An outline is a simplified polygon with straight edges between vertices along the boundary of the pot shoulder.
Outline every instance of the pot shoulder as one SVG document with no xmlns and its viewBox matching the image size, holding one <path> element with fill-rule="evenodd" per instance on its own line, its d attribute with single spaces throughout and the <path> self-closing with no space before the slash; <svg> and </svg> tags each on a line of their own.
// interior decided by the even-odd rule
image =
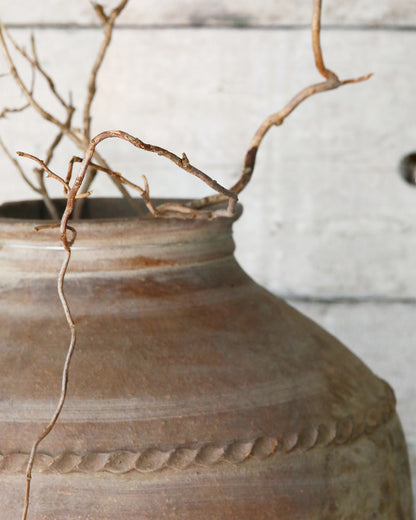
<svg viewBox="0 0 416 520">
<path fill-rule="evenodd" d="M 128 449 L 137 450 L 152 446 L 168 447 L 173 446 L 228 445 L 236 441 L 236 453 L 261 446 L 263 450 L 272 450 L 277 442 L 287 451 L 300 447 L 304 449 L 335 440 L 343 442 L 383 425 L 394 413 L 395 402 L 392 390 L 335 338 L 283 301 L 254 283 L 229 256 L 216 261 L 204 262 L 186 266 L 143 269 L 139 272 L 106 273 L 100 276 L 76 274 L 67 276 L 66 289 L 77 328 L 78 341 L 71 368 L 68 398 L 58 425 L 43 446 L 52 453 L 62 449 L 62 438 L 66 449 L 75 451 Z M 56 294 L 55 279 L 42 276 L 34 279 L 22 279 L 6 287 L 0 318 L 3 333 L 0 369 L 0 419 L 5 425 L 7 449 L 28 450 L 36 425 L 48 422 L 60 392 L 60 375 L 69 339 L 69 332 Z"/>
</svg>

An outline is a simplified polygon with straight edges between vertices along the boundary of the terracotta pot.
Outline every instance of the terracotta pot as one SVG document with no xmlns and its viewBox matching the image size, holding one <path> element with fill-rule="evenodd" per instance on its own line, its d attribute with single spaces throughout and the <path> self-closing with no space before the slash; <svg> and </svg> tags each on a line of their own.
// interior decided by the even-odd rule
<svg viewBox="0 0 416 520">
<path fill-rule="evenodd" d="M 339 342 L 313 322 L 253 282 L 238 265 L 233 255 L 232 220 L 195 221 L 124 218 L 80 221 L 66 288 L 78 330 L 78 343 L 71 368 L 69 392 L 62 416 L 52 434 L 42 443 L 35 467 L 29 519 L 38 519 L 261 520 L 411 520 L 413 516 L 407 456 L 392 390 Z M 56 278 L 63 256 L 55 230 L 33 233 L 40 206 L 28 203 L 18 209 L 9 204 L 0 210 L 1 343 L 0 358 L 0 519 L 19 518 L 23 503 L 27 454 L 35 437 L 51 416 L 60 392 L 60 375 L 70 336 L 56 292 Z"/>
</svg>

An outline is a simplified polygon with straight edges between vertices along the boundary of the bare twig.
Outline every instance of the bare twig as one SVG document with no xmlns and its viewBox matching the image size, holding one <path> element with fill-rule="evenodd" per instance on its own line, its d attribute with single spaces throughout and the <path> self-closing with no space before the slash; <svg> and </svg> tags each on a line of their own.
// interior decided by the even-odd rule
<svg viewBox="0 0 416 520">
<path fill-rule="evenodd" d="M 61 177 L 50 170 L 48 166 L 45 163 L 45 162 L 34 156 L 25 152 L 18 151 L 16 155 L 23 157 L 28 158 L 32 160 L 37 163 L 44 172 L 46 172 L 47 176 L 56 180 L 63 186 L 64 190 L 64 194 L 67 198 L 71 188 L 69 183 Z M 84 192 L 86 193 L 76 194 L 75 198 L 85 198 L 89 196 L 92 192 Z"/>
<path fill-rule="evenodd" d="M 33 32 L 31 35 L 31 46 L 32 54 L 33 58 L 28 57 L 26 58 L 43 77 L 46 81 L 48 85 L 50 90 L 55 97 L 59 102 L 67 111 L 72 113 L 75 109 L 72 105 L 71 95 L 69 101 L 70 102 L 66 102 L 63 97 L 59 94 L 53 81 L 51 77 L 45 70 L 42 66 L 39 60 L 37 52 L 35 38 Z"/>
<path fill-rule="evenodd" d="M 320 41 L 321 22 L 322 0 L 313 0 L 312 35 L 312 43 L 316 66 L 318 71 L 325 79 L 325 81 L 311 85 L 301 90 L 298 94 L 294 96 L 284 108 L 266 118 L 256 132 L 253 137 L 249 145 L 245 158 L 241 176 L 230 190 L 239 193 L 246 187 L 252 176 L 255 165 L 257 153 L 263 139 L 272 126 L 281 126 L 284 121 L 303 101 L 316 94 L 335 89 L 346 84 L 362 82 L 370 78 L 372 74 L 356 78 L 344 80 L 340 80 L 336 74 L 325 66 Z M 190 206 L 196 208 L 200 208 L 220 201 L 224 199 L 220 194 L 193 201 Z"/>
<path fill-rule="evenodd" d="M 40 64 L 37 53 L 35 38 L 33 32 L 30 39 L 31 45 L 32 57 L 27 53 L 24 48 L 17 44 L 17 43 L 8 31 L 7 27 L 3 26 L 2 28 L 5 34 L 15 49 L 32 67 L 32 69 L 38 71 L 43 77 L 46 81 L 48 85 L 50 90 L 55 97 L 59 102 L 65 109 L 69 109 L 69 105 L 58 92 L 53 81 L 51 77 Z M 33 88 L 29 92 L 33 93 Z"/>
<path fill-rule="evenodd" d="M 0 138 L 0 147 L 18 171 L 23 179 L 29 186 L 32 189 L 37 193 L 41 195 L 44 201 L 46 207 L 52 219 L 56 220 L 60 217 L 54 204 L 50 198 L 43 182 L 43 175 L 38 175 L 39 181 L 39 187 L 36 187 L 29 179 L 25 173 L 23 169 L 19 163 L 12 155 L 7 148 L 2 140 Z"/>
<path fill-rule="evenodd" d="M 107 16 L 103 6 L 97 3 L 92 4 L 95 11 L 102 25 L 104 32 L 104 38 L 97 55 L 90 74 L 87 90 L 87 96 L 83 111 L 83 135 L 87 142 L 91 137 L 91 108 L 96 92 L 97 76 L 105 57 L 112 38 L 113 31 L 115 22 L 127 4 L 129 0 L 122 0 Z M 82 190 L 87 192 L 96 177 L 96 170 L 89 168 Z M 119 183 L 119 179 L 112 177 L 125 197 L 132 203 L 132 200 L 127 191 L 122 188 L 122 184 Z M 82 205 L 79 205 L 77 213 L 78 217 L 82 209 Z M 140 213 L 139 206 L 135 205 L 135 209 Z M 101 166 L 108 167 L 108 165 L 101 163 Z"/>
<path fill-rule="evenodd" d="M 111 179 L 127 202 L 128 202 L 131 208 L 136 212 L 138 216 L 142 216 L 142 209 L 138 201 L 132 197 L 121 181 L 116 176 L 112 176 Z M 98 164 L 106 168 L 110 169 L 108 164 L 104 158 L 97 152 L 95 152 L 94 157 Z M 89 191 L 93 178 L 91 175 L 83 184 L 81 191 L 85 192 Z M 81 202 L 77 207 L 73 217 L 77 219 L 81 217 L 83 207 Z M 88 178 L 89 171 L 88 169 L 86 175 Z"/>
<path fill-rule="evenodd" d="M 54 203 L 50 198 L 44 182 L 43 169 L 35 169 L 44 202 L 49 212 L 53 219 L 59 219 L 59 214 Z M 53 157 L 55 151 L 61 141 L 63 136 L 63 132 L 59 131 L 50 145 L 47 151 L 45 161 L 44 160 L 45 165 L 49 165 Z M 67 107 L 67 114 L 66 127 L 69 129 L 71 125 L 72 117 L 75 109 L 72 104 L 71 94 L 70 97 L 70 101 Z"/>
<path fill-rule="evenodd" d="M 68 194 L 70 190 L 68 183 L 62 178 L 58 175 L 51 171 L 45 162 L 34 156 L 25 152 L 18 151 L 16 152 L 18 156 L 28 158 L 34 161 L 39 165 L 42 170 L 46 172 L 47 176 L 52 178 L 58 181 L 64 188 L 64 194 Z"/>
<path fill-rule="evenodd" d="M 68 225 L 67 227 L 73 234 L 72 239 L 67 240 L 68 248 L 66 248 L 66 254 L 59 273 L 57 287 L 59 296 L 71 334 L 70 343 L 67 353 L 62 374 L 61 388 L 61 392 L 59 400 L 53 416 L 48 424 L 36 440 L 32 446 L 26 470 L 26 487 L 24 507 L 22 516 L 22 520 L 26 520 L 30 501 L 30 491 L 33 466 L 37 450 L 39 445 L 51 431 L 56 423 L 62 410 L 66 397 L 68 385 L 68 381 L 69 369 L 76 342 L 76 329 L 64 291 L 64 280 L 71 257 L 71 247 L 76 237 L 76 230 Z M 44 229 L 45 226 L 39 226 L 36 230 Z M 58 227 L 56 226 L 46 226 L 47 227 Z"/>
<path fill-rule="evenodd" d="M 72 103 L 72 95 L 69 96 L 69 102 L 66 102 L 58 92 L 51 77 L 40 64 L 36 48 L 35 38 L 32 32 L 31 37 L 31 41 L 32 57 L 28 55 L 26 51 L 21 47 L 20 47 L 7 30 L 3 25 L 2 29 L 16 50 L 28 61 L 32 68 L 33 73 L 32 80 L 32 86 L 28 93 L 33 96 L 33 87 L 36 70 L 43 76 L 47 83 L 51 92 L 54 96 L 65 109 L 67 114 L 66 121 L 63 123 L 65 128 L 61 130 L 49 149 L 47 155 L 46 164 L 48 164 L 52 157 L 54 150 L 59 143 L 65 130 L 70 131 L 72 117 L 75 109 Z M 26 106 L 30 106 L 29 102 Z"/>
<path fill-rule="evenodd" d="M 0 147 L 6 155 L 16 168 L 23 179 L 36 193 L 40 193 L 40 189 L 34 185 L 26 175 L 23 169 L 17 160 L 13 156 L 7 148 L 1 138 L 0 139 Z"/>
<path fill-rule="evenodd" d="M 70 249 L 66 237 L 66 231 L 69 219 L 71 217 L 76 199 L 84 195 L 83 193 L 78 194 L 85 178 L 86 173 L 91 164 L 97 145 L 103 141 L 110 138 L 119 138 L 125 140 L 134 146 L 149 152 L 155 153 L 168 159 L 173 162 L 182 169 L 195 176 L 228 199 L 227 215 L 234 215 L 235 207 L 238 198 L 236 193 L 225 188 L 206 174 L 191 164 L 184 153 L 181 158 L 173 153 L 161 147 L 145 143 L 139 139 L 121 130 L 115 131 L 106 131 L 99 134 L 92 139 L 81 162 L 79 171 L 71 187 L 70 180 L 72 176 L 73 164 L 81 159 L 77 157 L 72 158 L 69 164 L 67 175 L 65 180 L 61 177 L 50 170 L 48 166 L 42 161 L 36 157 L 30 154 L 18 151 L 18 155 L 34 160 L 46 173 L 48 177 L 52 177 L 63 185 L 67 200 L 66 207 L 61 220 L 60 232 L 61 240 L 66 250 Z M 130 186 L 139 191 L 147 204 L 150 211 L 156 216 L 160 214 L 151 202 L 149 195 L 149 190 L 147 180 L 145 180 L 145 190 L 127 180 L 120 174 L 100 165 L 93 164 L 94 168 L 104 171 L 117 178 L 119 182 Z M 190 214 L 196 213 L 185 209 Z M 170 209 L 172 212 L 173 205 Z"/>
<path fill-rule="evenodd" d="M 17 70 L 12 59 L 6 43 L 4 35 L 7 34 L 7 30 L 2 22 L 0 22 L 0 45 L 2 48 L 12 76 L 29 103 L 44 119 L 54 124 L 66 132 L 65 123 L 61 122 L 54 116 L 40 105 L 35 99 L 33 95 L 22 79 Z"/>
<path fill-rule="evenodd" d="M 13 113 L 17 113 L 22 112 L 27 109 L 30 105 L 28 103 L 20 107 L 14 108 L 9 108 L 7 107 L 3 109 L 0 113 L 0 119 L 3 118 L 4 118 L 8 115 L 7 114 Z"/>
<path fill-rule="evenodd" d="M 99 134 L 92 139 L 81 163 L 80 170 L 68 197 L 67 207 L 65 211 L 67 213 L 66 222 L 72 212 L 71 201 L 72 189 L 76 195 L 85 177 L 85 173 L 89 165 L 97 145 L 104 140 L 111 138 L 119 138 L 125 140 L 134 146 L 149 152 L 155 153 L 172 161 L 179 167 L 197 177 L 213 189 L 226 197 L 229 201 L 228 210 L 229 214 L 233 214 L 235 210 L 235 205 L 237 200 L 237 196 L 233 191 L 226 189 L 206 174 L 191 164 L 184 153 L 181 158 L 173 153 L 161 147 L 145 143 L 139 139 L 123 131 L 120 130 L 116 131 L 106 131 Z M 61 238 L 63 238 L 65 226 L 61 227 Z M 65 213 L 62 221 L 65 222 Z"/>
<path fill-rule="evenodd" d="M 63 130 L 60 130 L 57 134 L 47 150 L 45 161 L 44 161 L 47 166 L 52 159 L 55 151 L 58 146 L 63 138 L 64 134 Z M 67 108 L 67 118 L 64 126 L 69 132 L 71 129 L 72 118 L 75 111 L 75 109 L 72 104 L 72 95 L 70 94 L 69 98 L 69 103 L 66 108 Z"/>
<path fill-rule="evenodd" d="M 29 104 L 42 118 L 58 127 L 59 131 L 65 136 L 75 143 L 78 148 L 84 152 L 90 140 L 85 136 L 85 131 L 78 131 L 71 126 L 71 120 L 74 109 L 71 99 L 67 104 L 57 91 L 51 78 L 41 66 L 37 54 L 34 40 L 32 40 L 32 50 L 35 58 L 31 58 L 11 37 L 3 23 L 0 20 L 0 44 L 8 64 L 10 73 Z M 26 59 L 34 69 L 41 73 L 48 83 L 52 92 L 61 104 L 66 108 L 67 116 L 64 122 L 47 110 L 35 99 L 33 92 L 33 80 L 32 86 L 28 88 L 19 73 L 13 61 L 7 45 L 5 36 L 9 38 L 12 44 Z M 119 190 L 133 208 L 140 214 L 140 206 L 130 195 L 118 178 L 112 177 L 113 181 Z M 97 58 L 90 77 L 95 79 L 111 39 L 111 33 L 107 44 L 100 49 L 99 57 L 103 53 L 101 58 Z M 128 0 L 124 0 L 109 14 L 109 28 L 111 25 L 111 32 L 116 19 L 119 14 L 126 4 Z M 90 84 L 93 84 L 94 94 L 89 93 L 87 97 L 87 102 L 88 108 L 84 108 L 84 114 L 90 110 L 95 91 L 95 80 L 90 80 Z M 100 155 L 96 154 L 95 158 L 98 163 L 106 167 L 110 167 Z M 87 187 L 82 191 L 88 191 L 88 188 L 92 181 L 93 175 Z"/>
<path fill-rule="evenodd" d="M 91 107 L 96 91 L 96 85 L 97 75 L 105 57 L 109 45 L 111 41 L 114 25 L 119 15 L 127 4 L 128 0 L 122 0 L 107 16 L 102 5 L 93 3 L 93 6 L 96 13 L 100 20 L 104 30 L 104 38 L 92 68 L 88 84 L 87 97 L 83 111 L 83 132 L 86 139 L 89 140 L 91 131 Z"/>
<path fill-rule="evenodd" d="M 2 140 L 0 138 L 0 146 L 17 169 L 24 180 L 29 186 L 33 190 L 41 195 L 48 211 L 52 219 L 56 220 L 59 219 L 59 214 L 54 204 L 49 195 L 44 182 L 43 173 L 43 168 L 34 170 L 38 179 L 39 187 L 37 187 L 31 182 L 18 162 L 12 155 L 6 147 Z M 52 158 L 54 151 L 60 142 L 63 136 L 62 132 L 59 132 L 51 144 L 47 152 L 44 164 L 48 165 Z M 67 126 L 69 127 L 73 112 L 72 106 L 68 112 Z"/>
<path fill-rule="evenodd" d="M 63 136 L 63 132 L 58 132 L 48 149 L 46 153 L 45 161 L 44 161 L 47 166 L 51 162 L 55 150 L 61 141 Z"/>
<path fill-rule="evenodd" d="M 50 217 L 54 220 L 59 220 L 59 213 L 54 203 L 50 197 L 45 184 L 44 179 L 43 172 L 38 169 L 35 169 L 35 173 L 38 179 L 39 187 L 42 198 Z"/>
<path fill-rule="evenodd" d="M 111 177 L 117 177 L 121 183 L 139 192 L 140 195 L 143 199 L 150 213 L 154 215 L 154 216 L 158 216 L 158 212 L 150 198 L 149 185 L 146 176 L 142 175 L 145 187 L 143 188 L 125 178 L 121 173 L 115 171 L 97 164 L 90 161 L 89 166 L 95 170 L 100 171 L 106 173 Z M 66 180 L 68 183 L 70 180 L 72 175 L 73 165 L 76 162 L 82 162 L 83 159 L 77 156 L 73 156 L 69 164 Z M 87 175 L 86 177 L 84 182 L 87 182 Z"/>
</svg>

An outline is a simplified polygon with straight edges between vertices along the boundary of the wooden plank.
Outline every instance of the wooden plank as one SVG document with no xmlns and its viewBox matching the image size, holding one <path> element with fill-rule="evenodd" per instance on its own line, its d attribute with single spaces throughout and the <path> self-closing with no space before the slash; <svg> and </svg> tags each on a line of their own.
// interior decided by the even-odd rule
<svg viewBox="0 0 416 520">
<path fill-rule="evenodd" d="M 311 0 L 259 0 L 255 2 L 251 0 L 217 0 L 209 2 L 202 0 L 163 0 L 156 2 L 149 0 L 142 0 L 138 2 L 131 1 L 120 19 L 121 23 L 142 26 L 168 25 L 203 26 L 224 26 L 239 27 L 295 25 L 309 23 L 311 14 Z M 351 0 L 347 3 L 336 0 L 325 0 L 324 5 L 324 21 L 329 24 L 374 26 L 387 25 L 401 26 L 416 25 L 416 12 L 412 0 Z M 96 18 L 88 3 L 83 0 L 74 0 L 70 2 L 63 0 L 44 0 L 40 3 L 29 0 L 21 0 L 15 3 L 8 0 L 0 0 L 0 12 L 6 23 L 19 24 L 96 24 Z M 105 4 L 111 6 L 117 4 L 114 0 Z"/>
<path fill-rule="evenodd" d="M 374 71 L 376 76 L 365 84 L 349 86 L 311 98 L 294 113 L 283 127 L 271 130 L 259 154 L 258 165 L 252 183 L 242 197 L 246 210 L 236 229 L 237 251 L 243 265 L 254 277 L 274 291 L 285 294 L 373 296 L 394 298 L 413 297 L 416 293 L 415 247 L 416 191 L 404 184 L 397 175 L 397 163 L 402 155 L 416 148 L 414 122 L 410 114 L 416 113 L 416 98 L 410 85 L 416 84 L 416 69 L 408 58 L 416 47 L 416 33 L 328 31 L 323 38 L 328 65 L 335 66 L 342 77 Z M 179 153 L 186 152 L 194 163 L 228 186 L 237 178 L 247 143 L 264 116 L 278 108 L 299 89 L 318 78 L 313 66 L 308 31 L 258 31 L 188 30 L 121 31 L 116 37 L 99 82 L 101 91 L 94 105 L 94 131 L 120 128 Z M 74 31 L 44 30 L 37 34 L 39 50 L 46 67 L 52 71 L 62 92 L 73 91 L 75 100 L 82 103 L 88 67 L 85 50 L 97 47 L 99 42 L 96 31 Z M 159 158 L 132 149 L 125 143 L 104 143 L 102 150 L 116 168 L 130 173 L 133 178 L 146 172 L 154 196 L 190 196 L 206 193 L 204 186 Z M 37 117 L 27 118 L 24 113 L 0 122 L 0 133 L 12 148 L 40 154 L 52 125 L 43 125 Z M 15 177 L 8 173 L 0 197 L 4 199 L 32 196 Z M 61 172 L 75 149 L 69 144 L 52 165 Z M 110 181 L 95 186 L 95 195 L 114 193 Z M 4 93 L 12 92 L 11 78 L 3 78 Z M 3 155 L 0 164 L 1 171 L 11 172 L 7 159 Z M 28 36 L 28 31 L 20 30 L 14 34 L 20 41 Z"/>
</svg>

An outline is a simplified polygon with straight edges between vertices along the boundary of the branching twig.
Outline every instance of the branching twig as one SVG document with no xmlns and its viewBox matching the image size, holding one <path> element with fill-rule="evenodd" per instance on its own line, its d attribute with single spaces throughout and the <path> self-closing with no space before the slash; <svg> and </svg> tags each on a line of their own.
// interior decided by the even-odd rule
<svg viewBox="0 0 416 520">
<path fill-rule="evenodd" d="M 62 242 L 66 250 L 70 248 L 66 240 L 66 229 L 74 208 L 75 200 L 85 195 L 85 193 L 78 193 L 83 183 L 87 170 L 91 166 L 118 178 L 119 182 L 130 186 L 139 191 L 150 211 L 156 216 L 161 215 L 150 200 L 147 179 L 145 183 L 145 190 L 127 180 L 120 174 L 106 167 L 91 163 L 92 158 L 99 143 L 110 138 L 119 138 L 125 140 L 134 146 L 149 152 L 155 153 L 168 159 L 182 169 L 195 176 L 229 200 L 227 212 L 233 216 L 238 196 L 235 192 L 227 189 L 190 163 L 184 152 L 182 158 L 167 150 L 158 146 L 146 143 L 126 132 L 119 130 L 116 131 L 105 131 L 92 138 L 81 162 L 79 171 L 71 187 L 70 182 L 72 174 L 73 164 L 81 159 L 77 157 L 73 157 L 70 162 L 65 180 L 54 172 L 40 159 L 30 154 L 22 152 L 16 152 L 21 156 L 34 160 L 46 173 L 48 177 L 52 177 L 63 185 L 67 201 L 66 207 L 62 217 L 60 230 Z M 190 214 L 195 214 L 191 211 L 185 210 Z M 171 206 L 168 210 L 173 211 Z"/>
<path fill-rule="evenodd" d="M 145 187 L 143 188 L 125 178 L 121 173 L 112 170 L 90 161 L 89 166 L 90 167 L 97 171 L 100 171 L 106 173 L 111 177 L 117 177 L 121 183 L 139 192 L 140 195 L 143 199 L 150 213 L 155 216 L 159 216 L 158 212 L 150 198 L 149 185 L 146 176 L 142 175 Z M 83 159 L 75 155 L 70 161 L 67 174 L 66 181 L 69 183 L 72 175 L 73 165 L 76 162 L 82 162 Z M 88 181 L 86 177 L 84 182 Z"/>
<path fill-rule="evenodd" d="M 39 165 L 42 170 L 46 172 L 47 176 L 52 178 L 59 182 L 63 186 L 65 195 L 69 194 L 70 188 L 67 182 L 63 178 L 51 171 L 45 162 L 34 156 L 25 152 L 18 151 L 16 152 L 18 156 L 28 158 L 34 161 Z"/>
<path fill-rule="evenodd" d="M 59 94 L 51 77 L 45 70 L 41 65 L 38 58 L 34 34 L 32 32 L 30 40 L 31 44 L 32 57 L 27 53 L 24 48 L 18 45 L 5 26 L 3 26 L 2 29 L 9 40 L 12 44 L 15 49 L 32 67 L 32 69 L 38 71 L 43 77 L 46 81 L 48 85 L 50 90 L 54 96 L 64 108 L 68 110 L 70 107 L 70 103 L 67 103 L 60 94 Z M 29 92 L 33 93 L 33 88 Z"/>
<path fill-rule="evenodd" d="M 104 38 L 92 68 L 88 84 L 87 97 L 83 111 L 83 132 L 84 136 L 88 141 L 90 140 L 91 126 L 91 107 L 96 91 L 96 85 L 97 75 L 105 57 L 109 45 L 111 41 L 114 25 L 117 18 L 127 4 L 128 0 L 122 0 L 107 16 L 102 5 L 93 3 L 93 6 L 96 13 L 100 20 L 104 30 Z"/>
<path fill-rule="evenodd" d="M 85 173 L 89 165 L 97 145 L 104 140 L 111 138 L 119 138 L 125 140 L 134 146 L 149 152 L 155 153 L 172 161 L 179 167 L 195 176 L 229 200 L 228 213 L 233 214 L 234 213 L 237 196 L 233 191 L 226 189 L 206 174 L 191 164 L 184 153 L 182 158 L 167 150 L 158 146 L 145 143 L 139 139 L 123 131 L 119 130 L 117 131 L 106 131 L 99 134 L 92 139 L 81 163 L 80 170 L 72 188 L 76 194 L 79 190 L 85 176 Z M 69 193 L 66 212 L 68 212 L 66 219 L 67 222 L 73 209 L 70 204 L 70 195 Z M 61 239 L 64 235 L 64 228 L 61 227 Z M 63 222 L 65 217 L 64 213 Z"/>
<path fill-rule="evenodd" d="M 24 111 L 31 106 L 27 103 L 19 107 L 15 107 L 11 108 L 9 107 L 5 107 L 0 114 L 0 119 L 2 118 L 6 118 L 7 114 L 15 113 L 19 113 Z M 35 68 L 33 64 L 31 64 L 32 73 L 31 84 L 29 91 L 29 93 L 33 95 L 35 84 L 36 77 L 36 73 Z M 10 75 L 10 72 L 6 74 L 0 74 L 0 78 Z M 7 33 L 8 35 L 9 37 L 9 33 Z"/>
<path fill-rule="evenodd" d="M 43 181 L 43 175 L 39 176 L 39 187 L 36 187 L 29 179 L 25 173 L 23 169 L 19 163 L 11 154 L 7 148 L 2 140 L 0 138 L 0 147 L 18 171 L 21 176 L 26 183 L 37 193 L 41 195 L 44 201 L 46 207 L 52 219 L 57 220 L 59 219 L 59 215 L 57 210 L 55 206 L 49 196 Z"/>
<path fill-rule="evenodd" d="M 102 5 L 97 3 L 92 4 L 95 11 L 102 25 L 104 32 L 104 38 L 97 55 L 91 71 L 87 89 L 87 96 L 83 111 L 83 137 L 88 142 L 91 137 L 91 108 L 96 92 L 96 88 L 97 76 L 105 57 L 108 48 L 111 42 L 115 22 L 127 4 L 129 0 L 123 0 L 107 15 Z M 96 170 L 89 168 L 82 190 L 88 191 L 95 178 Z M 125 190 L 121 189 L 124 196 L 129 200 L 129 193 Z M 118 185 L 119 189 L 123 187 L 119 183 L 119 179 L 112 177 Z M 82 210 L 82 206 L 79 206 L 77 217 Z M 140 215 L 139 207 L 136 204 L 136 209 Z M 101 163 L 101 166 L 108 167 L 108 165 Z"/>
<path fill-rule="evenodd" d="M 31 39 L 32 61 L 28 56 L 27 59 L 28 61 L 33 64 L 34 68 L 41 74 L 46 81 L 48 85 L 50 90 L 55 97 L 59 102 L 67 111 L 67 113 L 73 113 L 74 109 L 72 102 L 71 95 L 69 96 L 69 100 L 70 101 L 66 102 L 63 97 L 59 94 L 51 77 L 45 70 L 42 66 L 38 58 L 35 39 L 33 32 L 31 35 Z"/>
<path fill-rule="evenodd" d="M 34 169 L 38 179 L 39 187 L 37 187 L 31 182 L 18 162 L 11 154 L 1 139 L 0 140 L 0 146 L 3 150 L 9 159 L 17 169 L 24 180 L 29 186 L 29 187 L 42 196 L 46 207 L 51 217 L 57 221 L 59 218 L 59 214 L 54 204 L 49 195 L 44 182 L 43 173 L 43 169 Z M 64 134 L 60 131 L 52 142 L 47 152 L 44 163 L 48 165 L 52 158 L 54 151 L 59 144 Z M 74 109 L 69 102 L 67 120 L 65 124 L 69 128 L 71 124 L 71 120 L 73 115 Z"/>
<path fill-rule="evenodd" d="M 346 84 L 362 82 L 370 78 L 372 74 L 356 78 L 344 80 L 340 80 L 336 74 L 325 66 L 322 51 L 320 39 L 322 0 L 313 0 L 312 37 L 312 43 L 316 66 L 318 71 L 325 79 L 325 81 L 311 85 L 303 89 L 295 96 L 294 96 L 284 108 L 266 118 L 253 136 L 246 153 L 242 173 L 239 179 L 230 190 L 240 193 L 248 184 L 252 176 L 255 165 L 257 153 L 263 139 L 272 126 L 281 126 L 285 120 L 303 101 L 316 94 L 335 89 Z M 190 205 L 191 207 L 198 208 L 218 202 L 224 198 L 220 195 L 215 195 L 193 201 Z"/>
<path fill-rule="evenodd" d="M 29 88 L 26 85 L 19 74 L 12 59 L 6 43 L 4 35 L 7 34 L 7 29 L 1 21 L 0 23 L 0 44 L 2 48 L 12 76 L 30 105 L 46 120 L 52 123 L 65 132 L 67 130 L 64 123 L 59 120 L 39 104 L 35 99 Z"/>
<path fill-rule="evenodd" d="M 0 137 L 0 147 L 6 155 L 16 168 L 23 179 L 36 193 L 40 193 L 40 189 L 34 185 L 26 175 L 23 169 L 17 160 L 12 155 L 9 151 L 4 143 Z"/>
<path fill-rule="evenodd" d="M 43 119 L 55 125 L 61 133 L 75 143 L 78 148 L 84 152 L 89 142 L 85 129 L 79 131 L 71 126 L 72 115 L 75 110 L 70 99 L 68 103 L 59 94 L 51 78 L 39 63 L 34 39 L 32 39 L 32 59 L 11 37 L 3 23 L 0 20 L 0 44 L 6 59 L 10 73 L 29 104 Z M 29 62 L 33 69 L 38 71 L 46 80 L 52 93 L 65 108 L 67 112 L 66 119 L 62 121 L 39 103 L 36 99 L 33 92 L 33 85 L 28 88 L 19 73 L 14 63 L 6 42 L 6 36 L 19 53 Z M 116 8 L 112 10 L 109 16 L 105 15 L 106 19 L 105 30 L 105 38 L 93 67 L 90 77 L 86 104 L 84 108 L 84 115 L 89 114 L 95 91 L 95 85 L 97 74 L 109 45 L 113 28 L 117 17 L 125 6 L 128 0 L 123 0 Z M 130 195 L 118 178 L 112 177 L 113 182 L 132 207 L 140 214 L 140 206 Z M 100 155 L 96 154 L 95 159 L 101 166 L 110 167 Z M 83 191 L 87 191 L 93 179 L 92 175 L 88 185 Z"/>
<path fill-rule="evenodd" d="M 27 102 L 27 104 L 20 106 L 22 107 L 12 108 L 5 107 L 0 113 L 0 119 L 4 118 L 8 115 L 7 114 L 13 113 L 17 113 L 22 112 L 27 109 L 30 106 Z"/>
</svg>

